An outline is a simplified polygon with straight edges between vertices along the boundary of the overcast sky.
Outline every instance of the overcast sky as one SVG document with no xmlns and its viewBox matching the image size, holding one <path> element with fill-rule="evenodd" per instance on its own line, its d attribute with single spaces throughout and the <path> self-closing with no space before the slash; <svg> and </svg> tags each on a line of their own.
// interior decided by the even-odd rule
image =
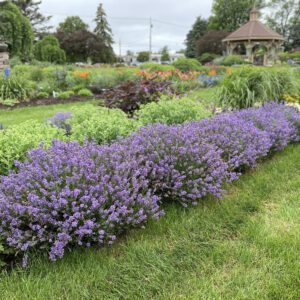
<svg viewBox="0 0 300 300">
<path fill-rule="evenodd" d="M 41 10 L 44 14 L 53 16 L 50 24 L 56 26 L 68 16 L 76 15 L 81 17 L 84 21 L 90 25 L 90 29 L 94 28 L 93 20 L 95 16 L 98 4 L 102 2 L 108 17 L 108 20 L 112 28 L 116 44 L 114 46 L 116 52 L 119 53 L 119 41 L 121 40 L 122 55 L 128 50 L 132 50 L 136 52 L 149 49 L 149 20 L 151 16 L 153 20 L 153 51 L 157 51 L 167 44 L 171 50 L 179 50 L 184 48 L 184 41 L 187 33 L 198 15 L 207 18 L 210 14 L 213 0 L 101 0 L 43 0 L 41 6 Z"/>
</svg>

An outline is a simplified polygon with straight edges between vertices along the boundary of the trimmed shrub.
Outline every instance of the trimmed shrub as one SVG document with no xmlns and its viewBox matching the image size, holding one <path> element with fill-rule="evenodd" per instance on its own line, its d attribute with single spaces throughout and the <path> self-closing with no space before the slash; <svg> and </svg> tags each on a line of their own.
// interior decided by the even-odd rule
<svg viewBox="0 0 300 300">
<path fill-rule="evenodd" d="M 25 159 L 28 151 L 34 148 L 39 146 L 41 144 L 45 147 L 51 146 L 52 139 L 63 138 L 63 131 L 53 127 L 49 126 L 33 121 L 28 121 L 18 125 L 16 125 L 0 131 L 0 174 L 6 174 L 10 170 L 15 168 L 15 161 L 21 161 Z"/>
<path fill-rule="evenodd" d="M 111 109 L 99 107 L 95 107 L 91 105 L 83 108 L 73 110 L 72 116 L 67 123 L 71 126 L 71 140 L 79 141 L 82 143 L 86 140 L 95 141 L 99 144 L 108 143 L 112 141 L 116 140 L 120 137 L 126 136 L 137 128 L 136 122 L 132 119 L 128 119 L 126 114 L 120 110 L 116 109 Z"/>
<path fill-rule="evenodd" d="M 71 98 L 74 94 L 74 92 L 72 91 L 63 91 L 65 92 L 60 92 L 57 97 L 60 99 L 66 100 L 67 99 Z"/>
<path fill-rule="evenodd" d="M 202 65 L 203 64 L 204 64 L 212 62 L 219 56 L 213 53 L 203 53 L 198 59 Z"/>
<path fill-rule="evenodd" d="M 80 96 L 86 97 L 90 97 L 94 95 L 93 94 L 89 89 L 82 89 L 80 90 L 79 90 L 77 94 Z"/>
<path fill-rule="evenodd" d="M 144 70 L 148 70 L 152 72 L 160 71 L 164 71 L 175 70 L 175 67 L 171 65 L 164 65 L 157 63 L 143 63 L 140 67 L 140 69 Z"/>
<path fill-rule="evenodd" d="M 221 62 L 222 65 L 227 66 L 240 65 L 245 64 L 245 62 L 240 55 L 228 55 L 230 56 L 226 56 Z"/>
<path fill-rule="evenodd" d="M 183 58 L 179 58 L 171 64 L 174 66 L 174 67 L 182 72 L 195 71 L 199 71 L 201 67 L 201 65 L 197 59 L 186 58 L 182 57 Z"/>
<path fill-rule="evenodd" d="M 150 103 L 143 106 L 137 111 L 135 115 L 138 119 L 141 124 L 145 125 L 153 123 L 161 123 L 170 125 L 175 124 L 179 124 L 183 123 L 187 121 L 198 120 L 203 118 L 209 116 L 209 112 L 204 108 L 202 104 L 198 103 L 194 100 L 187 98 L 180 99 L 163 99 L 157 103 Z"/>
</svg>

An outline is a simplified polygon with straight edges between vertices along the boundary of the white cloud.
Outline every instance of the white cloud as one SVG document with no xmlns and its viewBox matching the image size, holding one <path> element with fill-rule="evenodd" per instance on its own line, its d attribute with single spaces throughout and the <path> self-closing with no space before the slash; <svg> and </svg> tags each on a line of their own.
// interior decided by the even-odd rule
<svg viewBox="0 0 300 300">
<path fill-rule="evenodd" d="M 186 0 L 184 1 L 178 0 L 102 0 L 102 1 L 96 0 L 42 0 L 41 9 L 42 13 L 53 15 L 51 25 L 55 26 L 62 21 L 68 16 L 75 15 L 79 16 L 93 28 L 94 26 L 93 22 L 98 4 L 102 2 L 107 13 L 108 19 L 113 31 L 115 43 L 115 50 L 119 51 L 118 44 L 120 39 L 122 44 L 122 50 L 125 54 L 126 50 L 140 51 L 149 49 L 149 18 L 153 17 L 153 50 L 157 51 L 167 44 L 171 50 L 178 50 L 184 47 L 184 41 L 187 33 L 194 22 L 196 17 L 200 15 L 206 18 L 210 15 L 212 0 Z"/>
</svg>

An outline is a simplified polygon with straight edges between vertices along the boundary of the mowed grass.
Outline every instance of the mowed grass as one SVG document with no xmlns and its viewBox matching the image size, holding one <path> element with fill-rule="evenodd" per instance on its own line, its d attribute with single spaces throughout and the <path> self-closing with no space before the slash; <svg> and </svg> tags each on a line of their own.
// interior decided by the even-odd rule
<svg viewBox="0 0 300 300">
<path fill-rule="evenodd" d="M 96 99 L 91 101 L 77 102 L 72 103 L 60 104 L 50 105 L 36 106 L 21 108 L 0 110 L 0 123 L 6 127 L 13 125 L 16 125 L 29 120 L 34 120 L 42 122 L 53 116 L 56 112 L 65 111 L 71 111 L 75 107 L 82 107 L 88 104 L 95 104 L 97 103 Z"/>
<path fill-rule="evenodd" d="M 166 216 L 159 221 L 148 224 L 145 229 L 132 231 L 119 240 L 109 249 L 78 249 L 66 254 L 63 260 L 51 264 L 46 257 L 38 256 L 31 261 L 31 266 L 28 270 L 16 269 L 12 272 L 0 274 L 0 299 L 7 299 L 151 299 L 268 299 L 277 300 L 300 299 L 300 262 L 299 258 L 300 242 L 300 145 L 289 146 L 284 152 L 276 155 L 245 175 L 238 181 L 229 187 L 227 195 L 221 200 L 206 198 L 195 208 L 185 209 L 175 204 L 166 204 Z"/>
</svg>

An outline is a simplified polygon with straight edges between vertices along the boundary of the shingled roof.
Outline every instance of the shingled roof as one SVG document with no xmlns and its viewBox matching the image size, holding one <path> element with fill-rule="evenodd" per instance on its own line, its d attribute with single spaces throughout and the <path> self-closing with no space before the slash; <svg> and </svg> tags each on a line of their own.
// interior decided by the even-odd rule
<svg viewBox="0 0 300 300">
<path fill-rule="evenodd" d="M 284 37 L 266 26 L 259 21 L 257 15 L 258 17 L 258 10 L 254 9 L 251 12 L 250 21 L 224 39 L 223 42 L 235 41 L 254 40 L 284 40 Z"/>
</svg>

